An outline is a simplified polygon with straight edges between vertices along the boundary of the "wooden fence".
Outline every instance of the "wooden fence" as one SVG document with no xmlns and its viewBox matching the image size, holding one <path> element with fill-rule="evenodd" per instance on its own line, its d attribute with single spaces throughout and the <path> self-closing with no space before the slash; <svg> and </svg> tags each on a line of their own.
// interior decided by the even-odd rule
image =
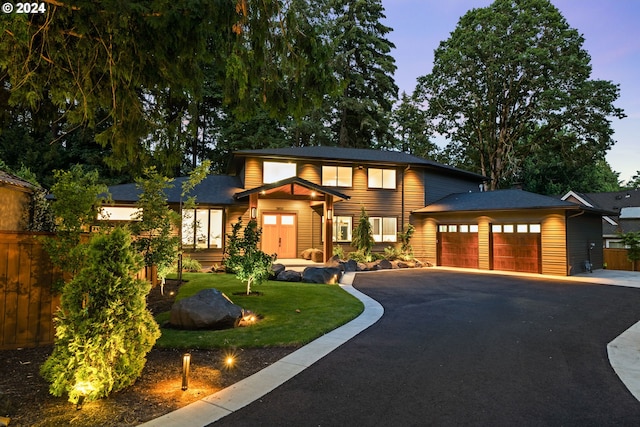
<svg viewBox="0 0 640 427">
<path fill-rule="evenodd" d="M 50 235 L 46 233 L 0 232 L 0 350 L 45 345 L 53 343 L 55 332 L 53 317 L 59 305 L 59 296 L 51 294 L 52 284 L 63 276 L 54 269 L 48 256 L 37 236 Z"/>
<path fill-rule="evenodd" d="M 55 332 L 53 318 L 60 303 L 60 296 L 52 294 L 52 285 L 62 278 L 62 274 L 54 268 L 39 238 L 45 236 L 54 236 L 50 233 L 9 232 L 1 231 L 0 236 L 0 350 L 49 345 L 54 342 Z M 145 267 L 135 277 L 157 284 L 157 269 Z"/>
<path fill-rule="evenodd" d="M 640 271 L 640 261 L 636 261 L 634 266 L 632 262 L 628 260 L 627 255 L 627 249 L 609 248 L 603 249 L 604 253 L 604 262 L 607 269 L 616 270 L 636 271 Z"/>
</svg>

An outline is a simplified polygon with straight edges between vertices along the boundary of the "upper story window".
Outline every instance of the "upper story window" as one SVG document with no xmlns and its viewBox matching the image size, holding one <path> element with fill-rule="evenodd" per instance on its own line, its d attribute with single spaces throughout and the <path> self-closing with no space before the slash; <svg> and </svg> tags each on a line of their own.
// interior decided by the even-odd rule
<svg viewBox="0 0 640 427">
<path fill-rule="evenodd" d="M 396 170 L 392 169 L 382 169 L 368 168 L 368 188 L 396 189 Z"/>
<path fill-rule="evenodd" d="M 296 176 L 297 171 L 295 163 L 276 162 L 272 162 L 265 161 L 263 164 L 263 183 L 271 183 L 279 181 L 288 178 Z"/>
<path fill-rule="evenodd" d="M 347 187 L 352 187 L 352 167 L 334 166 L 322 166 L 322 186 Z"/>
</svg>

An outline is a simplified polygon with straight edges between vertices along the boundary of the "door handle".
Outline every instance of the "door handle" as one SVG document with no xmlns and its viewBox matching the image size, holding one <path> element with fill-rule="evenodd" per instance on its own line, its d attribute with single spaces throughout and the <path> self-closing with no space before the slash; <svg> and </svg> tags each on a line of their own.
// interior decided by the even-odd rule
<svg viewBox="0 0 640 427">
<path fill-rule="evenodd" d="M 280 248 L 281 246 L 281 240 L 282 240 L 279 236 L 279 241 L 278 244 Z"/>
</svg>

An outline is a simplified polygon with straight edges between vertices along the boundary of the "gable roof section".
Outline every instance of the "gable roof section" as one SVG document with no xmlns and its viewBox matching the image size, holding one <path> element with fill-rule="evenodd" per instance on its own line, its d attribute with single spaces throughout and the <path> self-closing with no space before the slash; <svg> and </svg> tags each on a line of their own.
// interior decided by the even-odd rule
<svg viewBox="0 0 640 427">
<path fill-rule="evenodd" d="M 29 182 L 25 180 L 7 172 L 0 170 L 0 186 L 8 185 L 16 188 L 17 190 L 25 192 L 31 192 L 37 187 Z"/>
<path fill-rule="evenodd" d="M 319 185 L 298 177 L 292 177 L 272 183 L 267 184 L 247 190 L 236 193 L 233 197 L 237 200 L 241 199 L 255 193 L 268 193 L 273 192 L 280 193 L 284 192 L 292 196 L 297 195 L 306 197 L 306 196 L 310 197 L 309 190 L 331 195 L 340 200 L 347 200 L 351 197 L 327 187 Z"/>
<path fill-rule="evenodd" d="M 189 195 L 196 197 L 197 204 L 218 205 L 229 205 L 234 203 L 234 194 L 243 189 L 239 177 L 220 175 L 209 175 L 195 187 Z M 109 191 L 114 202 L 128 203 L 137 202 L 141 192 L 135 183 L 110 186 Z M 164 190 L 169 203 L 179 203 L 181 198 L 182 184 L 189 177 L 178 177 L 172 183 L 174 187 Z"/>
<path fill-rule="evenodd" d="M 358 162 L 380 165 L 385 165 L 420 166 L 458 175 L 462 175 L 480 182 L 489 180 L 485 176 L 446 165 L 406 153 L 397 151 L 365 149 L 323 146 L 309 146 L 305 147 L 295 147 L 235 151 L 233 156 L 240 157 L 254 156 L 275 159 L 301 159 L 328 160 L 353 163 Z"/>
<path fill-rule="evenodd" d="M 537 194 L 521 190 L 509 189 L 511 190 L 499 190 L 487 192 L 458 193 L 447 196 L 421 209 L 412 212 L 415 213 L 434 213 L 457 212 L 494 211 L 508 211 L 534 209 L 553 209 L 576 210 L 585 210 L 601 214 L 607 212 L 601 210 L 583 206 L 576 203 L 560 200 L 556 198 Z"/>
</svg>

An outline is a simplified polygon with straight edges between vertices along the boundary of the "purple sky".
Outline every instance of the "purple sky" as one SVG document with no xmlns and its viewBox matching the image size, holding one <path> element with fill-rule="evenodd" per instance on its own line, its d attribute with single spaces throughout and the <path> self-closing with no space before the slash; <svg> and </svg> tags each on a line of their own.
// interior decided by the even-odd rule
<svg viewBox="0 0 640 427">
<path fill-rule="evenodd" d="M 620 173 L 620 179 L 626 181 L 640 169 L 640 102 L 640 0 L 552 0 L 553 4 L 559 9 L 571 27 L 577 29 L 585 39 L 584 47 L 592 57 L 593 79 L 609 80 L 620 85 L 621 94 L 615 106 L 623 108 L 627 116 L 624 120 L 613 120 L 612 125 L 615 132 L 613 138 L 617 142 L 607 155 L 607 159 L 613 170 Z M 392 54 L 396 60 L 397 69 L 395 78 L 400 90 L 409 94 L 414 91 L 417 77 L 431 73 L 434 51 L 442 40 L 447 39 L 456 26 L 460 17 L 472 8 L 485 7 L 491 4 L 491 0 L 382 0 L 387 18 L 384 23 L 394 29 L 387 37 L 396 47 Z M 436 142 L 444 143 L 444 138 Z"/>
</svg>

